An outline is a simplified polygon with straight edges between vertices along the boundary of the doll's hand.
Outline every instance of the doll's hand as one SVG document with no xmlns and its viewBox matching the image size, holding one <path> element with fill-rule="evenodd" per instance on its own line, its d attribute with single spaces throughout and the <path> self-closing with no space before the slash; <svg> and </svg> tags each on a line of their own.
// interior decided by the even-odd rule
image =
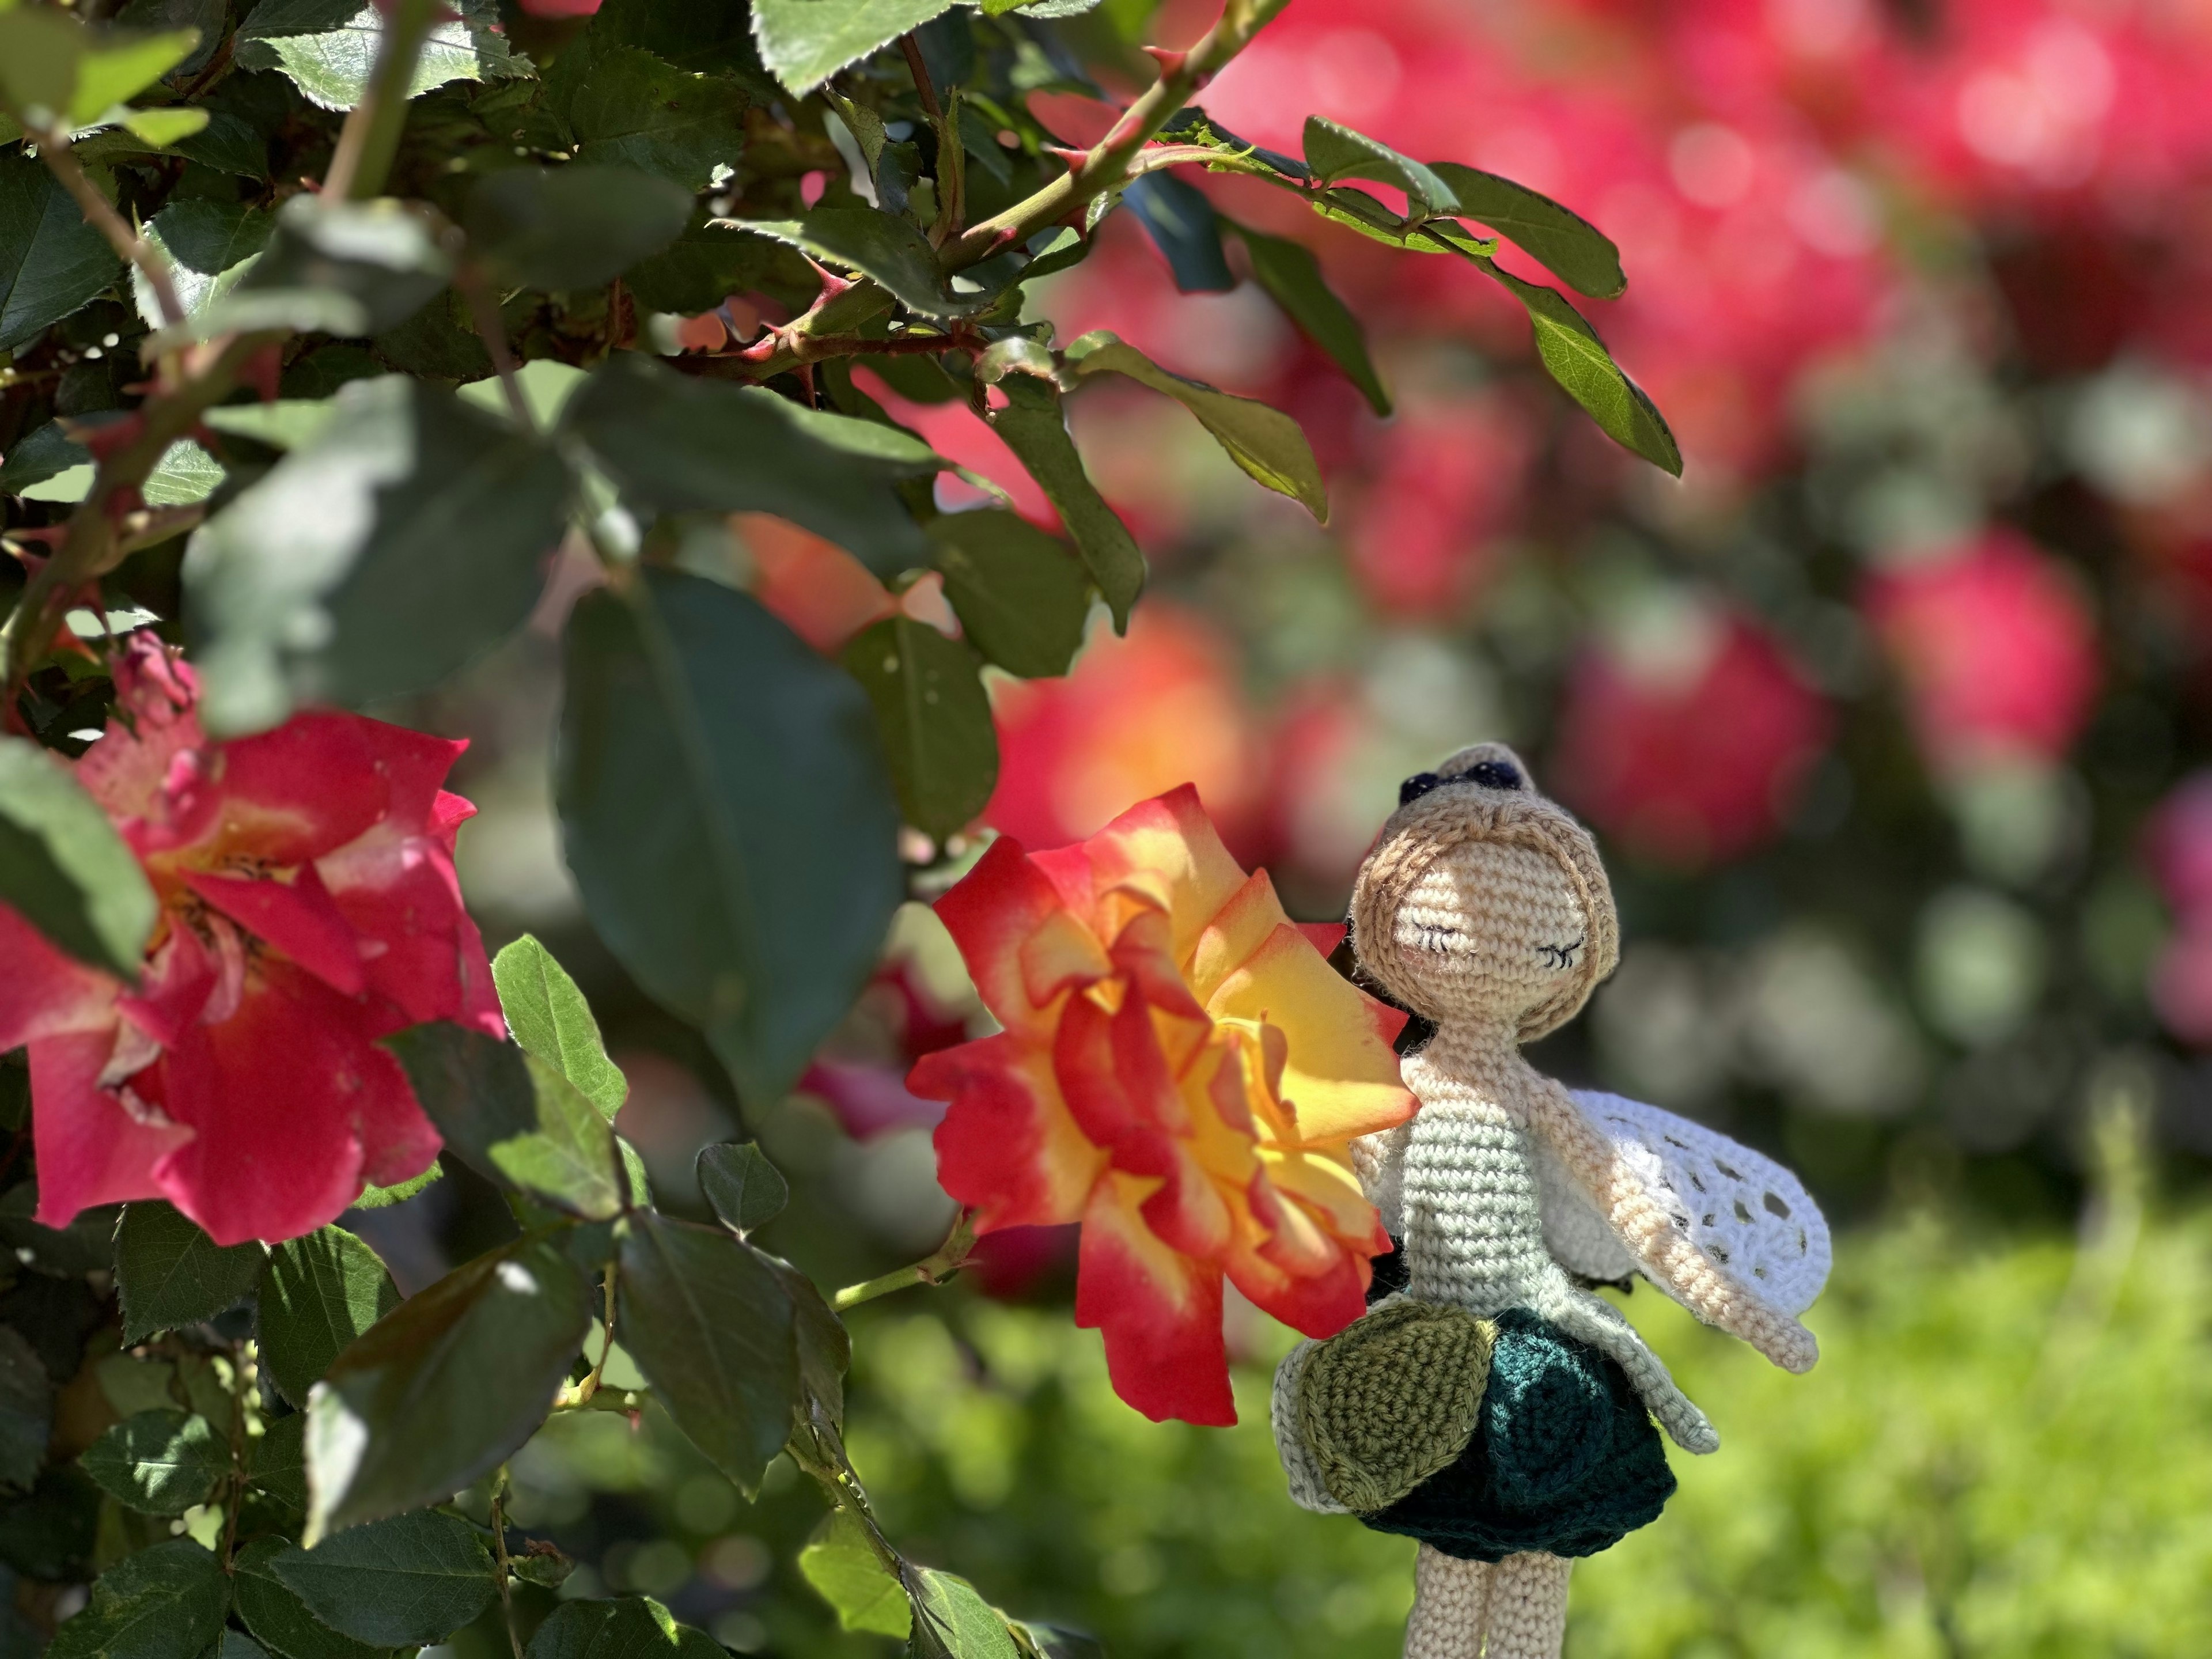
<svg viewBox="0 0 2212 1659">
<path fill-rule="evenodd" d="M 1705 1415 L 1679 1389 L 1663 1364 L 1618 1310 L 1596 1297 L 1572 1286 L 1561 1273 L 1548 1281 L 1535 1310 L 1565 1332 L 1599 1349 L 1620 1364 L 1646 1407 L 1673 1440 L 1686 1452 L 1703 1454 L 1717 1450 L 1720 1438 Z"/>
</svg>

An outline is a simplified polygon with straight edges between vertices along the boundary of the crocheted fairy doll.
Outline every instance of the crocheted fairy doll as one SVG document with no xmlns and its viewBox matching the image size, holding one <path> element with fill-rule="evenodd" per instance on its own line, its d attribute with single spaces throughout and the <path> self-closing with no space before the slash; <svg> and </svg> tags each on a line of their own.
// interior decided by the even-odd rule
<svg viewBox="0 0 2212 1659">
<path fill-rule="evenodd" d="M 1795 1177 L 1767 1158 L 1698 1125 L 1620 1097 L 1571 1090 L 1532 1068 L 1518 1048 L 1571 1019 L 1618 960 L 1618 924 L 1607 878 L 1588 832 L 1534 788 L 1511 750 L 1486 743 L 1408 781 L 1354 885 L 1349 942 L 1362 981 L 1409 1012 L 1402 1077 L 1421 1105 L 1408 1124 L 1352 1144 L 1361 1182 L 1398 1249 L 1376 1261 L 1369 1314 L 1328 1342 L 1301 1342 L 1277 1372 L 1273 1429 L 1297 1502 L 1420 1540 L 1407 1659 L 1553 1659 L 1561 1649 L 1571 1565 L 1656 1518 L 1674 1486 L 1652 1419 L 1689 1452 L 1716 1450 L 1717 1435 L 1624 1317 L 1585 1286 L 1641 1273 L 1705 1322 L 1740 1337 L 1792 1372 L 1814 1364 L 1817 1345 L 1796 1319 L 1826 1281 L 1830 1245 L 1823 1218 Z"/>
</svg>

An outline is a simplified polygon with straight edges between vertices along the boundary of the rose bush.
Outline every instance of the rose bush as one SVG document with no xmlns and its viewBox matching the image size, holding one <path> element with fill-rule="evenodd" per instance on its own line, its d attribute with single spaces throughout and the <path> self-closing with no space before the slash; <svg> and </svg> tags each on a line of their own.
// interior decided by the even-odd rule
<svg viewBox="0 0 2212 1659">
<path fill-rule="evenodd" d="M 41 1224 L 61 1228 L 88 1206 L 166 1197 L 220 1244 L 291 1239 L 333 1222 L 369 1185 L 393 1186 L 424 1174 L 441 1146 L 397 1062 L 375 1040 L 422 1020 L 453 1020 L 498 1036 L 506 1032 L 483 945 L 462 903 L 452 860 L 455 833 L 475 809 L 439 786 L 465 745 L 343 713 L 301 714 L 269 734 L 211 743 L 199 727 L 195 672 L 150 635 L 138 634 L 117 653 L 115 713 L 75 773 L 145 869 L 161 911 L 135 985 L 64 957 L 12 910 L 0 905 L 0 1050 L 28 1044 Z"/>
</svg>

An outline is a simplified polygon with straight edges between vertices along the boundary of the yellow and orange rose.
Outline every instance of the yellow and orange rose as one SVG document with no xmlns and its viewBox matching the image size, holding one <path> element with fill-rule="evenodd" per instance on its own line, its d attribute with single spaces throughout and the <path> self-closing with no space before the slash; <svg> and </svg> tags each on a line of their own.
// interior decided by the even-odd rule
<svg viewBox="0 0 2212 1659">
<path fill-rule="evenodd" d="M 1149 1417 L 1224 1425 L 1235 1421 L 1221 1322 L 1224 1275 L 1254 1303 L 1309 1336 L 1332 1335 L 1361 1312 L 1372 1258 L 1389 1243 L 1352 1173 L 1346 1143 L 1412 1115 L 1389 1042 L 1401 1018 L 1345 981 L 1285 915 L 1264 872 L 1247 876 L 1225 849 L 1188 785 L 1132 809 L 1086 842 L 1032 856 L 1004 837 L 937 903 L 1001 1033 L 923 1057 L 908 1079 L 914 1093 L 951 1103 L 935 1138 L 942 1185 L 974 1212 L 978 1233 L 1020 1225 L 1081 1223 L 1076 1322 L 1101 1330 L 1115 1391 Z"/>
</svg>

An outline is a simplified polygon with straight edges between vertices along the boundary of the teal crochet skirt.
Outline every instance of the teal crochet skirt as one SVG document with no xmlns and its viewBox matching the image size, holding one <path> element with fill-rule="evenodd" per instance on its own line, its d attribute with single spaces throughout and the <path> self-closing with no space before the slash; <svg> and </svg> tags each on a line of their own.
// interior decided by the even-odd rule
<svg viewBox="0 0 2212 1659">
<path fill-rule="evenodd" d="M 1571 1558 L 1594 1554 L 1657 1517 L 1676 1484 L 1645 1407 L 1616 1362 L 1524 1309 L 1499 1314 L 1490 1374 L 1474 1435 L 1461 1457 L 1387 1508 L 1360 1517 L 1372 1528 L 1414 1537 L 1458 1559 L 1495 1562 L 1516 1553 L 1543 1553 Z"/>
</svg>

